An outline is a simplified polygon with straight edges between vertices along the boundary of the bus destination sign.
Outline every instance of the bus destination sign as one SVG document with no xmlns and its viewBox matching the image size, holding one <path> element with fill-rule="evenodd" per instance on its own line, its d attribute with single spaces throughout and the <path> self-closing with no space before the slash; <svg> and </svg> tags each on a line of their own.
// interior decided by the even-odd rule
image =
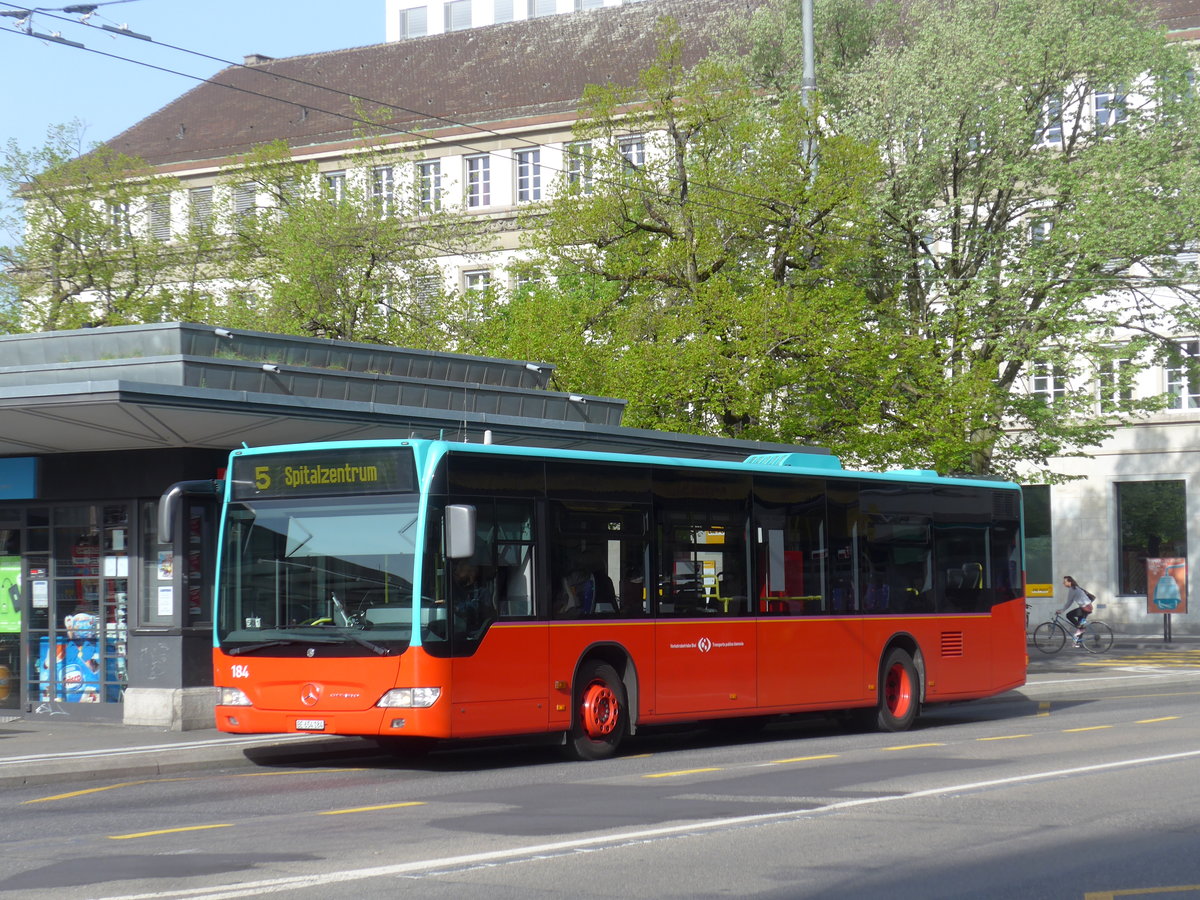
<svg viewBox="0 0 1200 900">
<path fill-rule="evenodd" d="M 390 493 L 408 493 L 416 490 L 416 477 L 413 456 L 409 448 L 388 447 L 303 451 L 234 457 L 232 494 L 235 499 Z"/>
</svg>

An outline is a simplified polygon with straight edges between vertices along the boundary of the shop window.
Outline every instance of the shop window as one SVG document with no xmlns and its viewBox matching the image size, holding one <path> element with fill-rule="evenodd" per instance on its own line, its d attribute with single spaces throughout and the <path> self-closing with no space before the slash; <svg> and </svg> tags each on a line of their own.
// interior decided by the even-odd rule
<svg viewBox="0 0 1200 900">
<path fill-rule="evenodd" d="M 1123 595 L 1145 596 L 1147 592 L 1146 563 L 1147 558 L 1187 558 L 1186 486 L 1183 480 L 1122 482 L 1116 484 L 1118 524 L 1119 593 Z"/>
</svg>

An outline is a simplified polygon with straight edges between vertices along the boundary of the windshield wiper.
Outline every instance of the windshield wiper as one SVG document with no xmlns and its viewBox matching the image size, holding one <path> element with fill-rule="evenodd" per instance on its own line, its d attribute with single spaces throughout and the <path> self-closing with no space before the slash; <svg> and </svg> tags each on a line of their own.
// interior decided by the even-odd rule
<svg viewBox="0 0 1200 900">
<path fill-rule="evenodd" d="M 272 647 L 287 645 L 304 642 L 294 639 L 277 639 L 248 645 L 233 647 L 229 648 L 226 652 L 231 655 L 238 655 Z"/>
<path fill-rule="evenodd" d="M 272 643 L 302 643 L 306 642 L 321 643 L 337 643 L 339 638 L 347 639 L 367 648 L 378 655 L 384 656 L 392 654 L 392 650 L 351 631 L 342 631 L 343 626 L 331 625 L 291 625 L 287 626 L 279 626 L 279 630 L 305 628 L 330 629 L 336 630 L 336 634 L 331 634 L 311 637 L 306 639 L 298 638 L 281 640 Z"/>
</svg>

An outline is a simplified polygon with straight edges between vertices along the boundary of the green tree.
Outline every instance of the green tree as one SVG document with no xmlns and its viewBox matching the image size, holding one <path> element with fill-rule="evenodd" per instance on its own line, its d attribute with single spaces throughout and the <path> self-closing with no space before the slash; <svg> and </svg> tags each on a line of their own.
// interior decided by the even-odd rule
<svg viewBox="0 0 1200 900">
<path fill-rule="evenodd" d="M 234 261 L 230 271 L 240 299 L 217 313 L 226 324 L 340 339 L 444 350 L 454 343 L 460 297 L 446 291 L 438 257 L 485 250 L 489 242 L 487 232 L 448 204 L 421 197 L 407 156 L 374 150 L 355 158 L 355 167 L 332 180 L 319 175 L 313 164 L 292 161 L 285 144 L 260 146 L 244 167 L 224 177 L 225 203 L 220 216 L 222 230 L 232 235 Z M 238 194 L 256 199 L 253 207 L 237 207 Z"/>
<path fill-rule="evenodd" d="M 716 61 L 685 70 L 678 31 L 664 25 L 659 60 L 642 73 L 637 88 L 595 87 L 586 95 L 585 117 L 552 200 L 528 218 L 532 270 L 542 278 L 494 308 L 476 332 L 479 351 L 555 362 L 560 387 L 621 397 L 629 401 L 625 424 L 697 433 L 810 442 L 828 434 L 830 420 L 844 413 L 823 391 L 830 360 L 856 354 L 853 342 L 868 329 L 863 292 L 838 273 L 861 267 L 860 248 L 867 246 L 868 194 L 878 174 L 868 149 L 846 137 L 821 133 L 816 118 L 793 96 L 759 99 L 740 75 Z M 813 172 L 803 149 L 814 139 L 822 145 L 822 168 Z"/>
<path fill-rule="evenodd" d="M 150 174 L 141 162 L 100 147 L 87 150 L 81 144 L 82 127 L 77 123 L 52 129 L 44 146 L 28 152 L 9 142 L 0 169 L 0 182 L 8 196 L 2 228 L 16 238 L 12 245 L 0 247 L 0 291 L 6 299 L 4 326 L 10 330 L 55 330 L 91 325 L 113 325 L 187 317 L 197 294 L 179 280 L 180 261 L 188 256 L 180 247 L 145 226 L 147 211 L 177 187 L 175 179 Z"/>
<path fill-rule="evenodd" d="M 839 131 L 876 146 L 885 171 L 877 193 L 875 247 L 859 281 L 893 341 L 908 340 L 914 349 L 906 389 L 884 400 L 891 425 L 863 447 L 872 461 L 1012 476 L 1047 470 L 1050 458 L 1082 454 L 1119 424 L 1160 401 L 1126 399 L 1114 389 L 1098 404 L 1097 388 L 1110 372 L 1130 372 L 1176 353 L 1171 334 L 1196 334 L 1196 268 L 1181 256 L 1200 218 L 1199 117 L 1186 51 L 1168 42 L 1146 5 L 1127 0 L 918 0 L 905 4 L 828 0 L 817 5 L 820 95 Z M 751 80 L 770 89 L 798 81 L 799 0 L 773 0 L 750 31 L 758 49 L 746 56 Z M 1049 398 L 1028 392 L 1031 375 L 1059 372 L 1070 389 Z"/>
</svg>

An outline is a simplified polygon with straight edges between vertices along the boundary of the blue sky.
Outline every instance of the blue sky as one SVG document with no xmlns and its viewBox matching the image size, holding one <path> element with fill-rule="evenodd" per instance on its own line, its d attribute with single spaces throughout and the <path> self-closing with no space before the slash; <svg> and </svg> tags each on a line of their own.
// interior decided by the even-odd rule
<svg viewBox="0 0 1200 900">
<path fill-rule="evenodd" d="M 97 51 L 142 61 L 206 79 L 225 67 L 222 63 L 101 31 L 78 23 L 79 16 L 57 11 L 33 16 L 33 31 L 43 33 L 60 32 L 63 38 L 85 44 L 85 50 L 33 38 L 14 32 L 14 18 L 0 18 L 0 151 L 13 139 L 26 151 L 44 144 L 47 128 L 80 119 L 86 126 L 85 142 L 98 143 L 110 139 L 194 86 L 197 80 L 98 55 Z M 161 42 L 238 63 L 251 52 L 281 57 L 381 43 L 385 35 L 385 0 L 238 0 L 131 0 L 101 5 L 88 24 L 122 26 Z M 42 8 L 70 6 L 79 0 L 40 0 Z M 33 3 L 0 3 L 0 11 L 29 8 Z"/>
</svg>

